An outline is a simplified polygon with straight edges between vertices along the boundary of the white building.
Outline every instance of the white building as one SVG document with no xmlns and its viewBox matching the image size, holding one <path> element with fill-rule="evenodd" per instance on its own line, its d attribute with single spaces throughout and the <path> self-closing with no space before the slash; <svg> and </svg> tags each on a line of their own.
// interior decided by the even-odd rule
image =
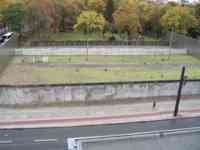
<svg viewBox="0 0 200 150">
<path fill-rule="evenodd" d="M 150 0 L 152 1 L 162 3 L 172 2 L 183 3 L 192 3 L 190 4 L 195 3 L 193 4 L 200 2 L 200 0 Z"/>
</svg>

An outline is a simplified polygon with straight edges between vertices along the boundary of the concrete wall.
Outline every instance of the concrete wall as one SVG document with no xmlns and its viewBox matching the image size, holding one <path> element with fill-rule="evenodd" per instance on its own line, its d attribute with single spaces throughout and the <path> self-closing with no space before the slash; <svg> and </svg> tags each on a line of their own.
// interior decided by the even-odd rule
<svg viewBox="0 0 200 150">
<path fill-rule="evenodd" d="M 177 54 L 187 54 L 187 50 L 183 48 L 170 48 L 166 46 L 90 46 L 88 49 L 88 55 L 143 55 L 162 54 L 170 54 L 168 53 Z M 83 46 L 67 46 L 65 47 L 42 47 L 24 48 L 20 48 L 16 49 L 16 55 L 41 55 L 86 55 L 87 53 L 87 48 Z"/>
<path fill-rule="evenodd" d="M 8 105 L 12 106 L 13 105 L 19 105 L 44 104 L 70 102 L 68 103 L 81 102 L 85 102 L 104 101 L 124 99 L 135 98 L 140 98 L 162 96 L 176 96 L 178 87 L 178 81 L 174 81 L 164 82 L 159 81 L 157 82 L 143 82 L 121 83 L 95 84 L 73 85 L 49 85 L 27 86 L 0 86 L 0 106 Z M 184 86 L 183 91 L 183 95 L 196 95 L 200 94 L 200 80 L 196 81 L 188 81 L 186 85 Z"/>
</svg>

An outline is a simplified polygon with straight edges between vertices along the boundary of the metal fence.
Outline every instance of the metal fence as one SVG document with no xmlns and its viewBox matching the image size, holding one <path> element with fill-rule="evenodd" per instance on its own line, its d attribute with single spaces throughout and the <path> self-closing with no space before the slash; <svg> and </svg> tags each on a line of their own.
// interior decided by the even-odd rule
<svg viewBox="0 0 200 150">
<path fill-rule="evenodd" d="M 177 33 L 173 33 L 173 39 L 171 44 L 172 48 L 179 48 L 186 49 L 188 54 L 195 55 L 193 56 L 200 57 L 200 41 L 196 39 L 194 39 L 190 37 L 180 34 Z"/>
<path fill-rule="evenodd" d="M 118 46 L 127 46 L 125 45 L 132 46 L 169 46 L 169 41 L 167 40 L 134 40 L 132 41 L 32 41 L 30 44 L 31 47 L 36 46 L 88 46 L 86 45 L 93 46 L 113 46 L 111 45 Z"/>
<path fill-rule="evenodd" d="M 200 145 L 197 141 L 200 136 L 200 128 L 186 128 L 184 129 L 169 130 L 163 131 L 156 131 L 140 133 L 112 135 L 102 136 L 91 137 L 87 137 L 71 138 L 67 139 L 67 145 L 69 150 L 106 150 L 110 149 L 117 150 L 125 149 L 128 150 L 132 150 L 134 146 L 134 150 L 144 150 L 148 149 L 161 150 L 159 149 L 166 150 L 189 150 L 187 149 L 194 150 L 199 149 Z"/>
</svg>

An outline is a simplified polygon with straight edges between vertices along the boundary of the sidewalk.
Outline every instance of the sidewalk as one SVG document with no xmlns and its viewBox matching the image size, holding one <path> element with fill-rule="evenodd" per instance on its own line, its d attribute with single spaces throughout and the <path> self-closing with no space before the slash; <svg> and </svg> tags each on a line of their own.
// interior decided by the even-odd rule
<svg viewBox="0 0 200 150">
<path fill-rule="evenodd" d="M 27 128 L 48 127 L 52 127 L 75 126 L 88 125 L 105 124 L 120 123 L 142 121 L 158 120 L 167 119 L 173 119 L 173 113 L 175 102 L 173 101 L 169 101 L 165 102 L 159 102 L 156 104 L 156 108 L 152 108 L 153 104 L 151 103 L 122 104 L 110 105 L 87 106 L 71 107 L 45 107 L 30 109 L 18 109 L 0 108 L 0 128 Z M 180 111 L 178 117 L 189 117 L 200 116 L 200 100 L 196 99 L 191 100 L 182 100 L 180 106 Z"/>
</svg>

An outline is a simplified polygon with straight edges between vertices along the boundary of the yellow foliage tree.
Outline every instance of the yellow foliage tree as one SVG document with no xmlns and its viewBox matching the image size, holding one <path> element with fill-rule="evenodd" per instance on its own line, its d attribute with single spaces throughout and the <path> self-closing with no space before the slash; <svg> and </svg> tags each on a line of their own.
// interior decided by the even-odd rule
<svg viewBox="0 0 200 150">
<path fill-rule="evenodd" d="M 76 31 L 80 31 L 88 34 L 89 33 L 98 32 L 102 32 L 104 28 L 106 22 L 104 17 L 103 16 L 103 15 L 96 13 L 98 12 L 92 11 L 83 11 L 77 19 L 77 23 L 75 24 L 74 28 Z"/>
<path fill-rule="evenodd" d="M 121 7 L 120 7 L 115 11 L 113 15 L 114 21 L 116 27 L 119 32 L 127 32 L 129 41 L 131 38 L 132 40 L 133 35 L 138 35 L 142 30 L 142 28 L 140 20 L 140 16 L 139 5 L 137 0 L 127 0 L 126 2 L 121 5 Z"/>
<path fill-rule="evenodd" d="M 88 0 L 88 3 L 87 3 L 89 10 L 92 10 L 97 12 L 100 13 L 104 12 L 105 10 L 106 5 L 104 1 L 102 0 Z"/>
<path fill-rule="evenodd" d="M 184 6 L 175 6 L 177 7 L 173 7 L 167 10 L 165 14 L 162 17 L 160 21 L 163 27 L 167 29 L 168 30 L 172 30 L 172 29 L 180 33 L 186 34 L 188 29 L 193 27 L 197 25 L 197 20 L 193 14 L 192 10 L 188 7 Z"/>
</svg>

